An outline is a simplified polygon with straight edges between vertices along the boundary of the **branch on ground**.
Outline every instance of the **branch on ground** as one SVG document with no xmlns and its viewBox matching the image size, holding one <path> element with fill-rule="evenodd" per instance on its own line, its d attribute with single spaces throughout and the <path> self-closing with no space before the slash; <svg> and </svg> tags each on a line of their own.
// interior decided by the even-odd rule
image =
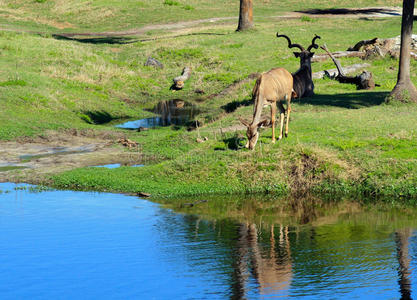
<svg viewBox="0 0 417 300">
<path fill-rule="evenodd" d="M 378 38 L 374 37 L 376 38 L 374 38 L 370 40 L 362 40 L 357 43 L 352 47 L 350 47 L 346 50 L 349 51 L 360 51 L 360 48 L 367 45 L 372 45 L 378 42 Z"/>
<path fill-rule="evenodd" d="M 328 72 L 325 76 L 331 79 L 339 81 L 340 83 L 344 83 L 355 84 L 358 90 L 363 89 L 367 89 L 367 90 L 375 88 L 375 84 L 372 77 L 372 73 L 368 71 L 364 70 L 361 74 L 353 77 L 351 76 L 346 76 L 340 62 L 331 54 L 326 45 L 320 46 L 330 57 L 333 61 L 336 66 L 338 74 L 335 76 L 331 76 Z"/>
</svg>

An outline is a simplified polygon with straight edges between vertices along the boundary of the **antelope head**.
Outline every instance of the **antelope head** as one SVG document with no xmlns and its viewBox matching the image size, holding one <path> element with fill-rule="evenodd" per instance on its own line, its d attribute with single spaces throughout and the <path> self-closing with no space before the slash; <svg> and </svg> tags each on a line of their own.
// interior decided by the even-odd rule
<svg viewBox="0 0 417 300">
<path fill-rule="evenodd" d="M 258 129 L 263 126 L 269 125 L 269 121 L 266 119 L 258 123 L 252 124 L 240 118 L 239 119 L 243 125 L 247 127 L 246 135 L 248 139 L 248 141 L 245 146 L 245 147 L 251 149 L 249 150 L 253 150 L 255 147 L 259 137 L 259 134 Z"/>
<path fill-rule="evenodd" d="M 281 35 L 277 33 L 277 38 L 281 37 L 285 38 L 288 42 L 288 48 L 296 48 L 300 49 L 300 52 L 293 52 L 296 58 L 300 58 L 300 68 L 306 67 L 311 68 L 311 58 L 313 57 L 314 53 L 315 52 L 311 52 L 312 48 L 316 49 L 319 47 L 318 46 L 315 42 L 316 39 L 320 39 L 321 37 L 317 35 L 312 39 L 312 42 L 310 46 L 309 46 L 306 51 L 305 48 L 299 44 L 292 43 L 289 37 L 285 35 Z"/>
</svg>

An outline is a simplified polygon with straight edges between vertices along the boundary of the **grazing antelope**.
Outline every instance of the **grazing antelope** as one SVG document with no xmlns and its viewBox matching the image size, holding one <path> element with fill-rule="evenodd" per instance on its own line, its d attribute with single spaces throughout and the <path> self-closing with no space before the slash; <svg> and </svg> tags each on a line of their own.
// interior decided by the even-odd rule
<svg viewBox="0 0 417 300">
<path fill-rule="evenodd" d="M 252 95 L 254 102 L 254 108 L 253 119 L 251 123 L 250 123 L 242 119 L 239 120 L 247 127 L 247 134 L 248 141 L 245 147 L 253 150 L 257 142 L 259 135 L 258 128 L 269 124 L 268 120 L 261 120 L 262 108 L 267 105 L 271 106 L 272 141 L 275 144 L 275 117 L 277 106 L 277 104 L 280 111 L 280 130 L 278 139 L 282 139 L 285 114 L 287 114 L 285 133 L 286 137 L 288 134 L 288 127 L 291 108 L 290 104 L 291 98 L 295 94 L 293 88 L 293 76 L 285 68 L 275 68 L 262 74 L 257 80 L 253 90 Z M 287 109 L 284 108 L 283 101 L 287 101 Z"/>
<path fill-rule="evenodd" d="M 299 44 L 293 44 L 288 36 L 281 34 L 276 33 L 278 38 L 283 37 L 288 41 L 288 48 L 297 48 L 301 50 L 301 52 L 294 52 L 295 57 L 300 58 L 300 68 L 293 74 L 294 82 L 294 90 L 299 97 L 309 97 L 314 95 L 314 85 L 312 79 L 311 59 L 314 54 L 311 50 L 312 48 L 317 49 L 319 45 L 315 44 L 315 39 L 320 39 L 320 36 L 316 35 L 312 40 L 311 44 L 306 50 Z"/>
</svg>

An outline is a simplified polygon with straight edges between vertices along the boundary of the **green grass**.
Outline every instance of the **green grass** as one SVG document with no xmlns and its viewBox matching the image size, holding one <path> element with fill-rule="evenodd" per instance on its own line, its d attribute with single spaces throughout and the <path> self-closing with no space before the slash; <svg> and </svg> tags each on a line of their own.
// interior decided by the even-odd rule
<svg viewBox="0 0 417 300">
<path fill-rule="evenodd" d="M 343 50 L 361 40 L 373 37 L 386 38 L 399 35 L 401 21 L 398 17 L 373 20 L 305 18 L 280 20 L 264 18 L 295 8 L 293 1 L 269 2 L 255 7 L 256 29 L 245 33 L 235 33 L 236 21 L 219 25 L 204 24 L 200 27 L 172 34 L 155 31 L 145 36 L 151 40 L 141 42 L 126 38 L 69 39 L 24 33 L 0 32 L 0 94 L 2 105 L 0 112 L 0 139 L 7 140 L 44 133 L 47 129 L 82 128 L 109 129 L 118 118 L 145 118 L 151 114 L 143 109 L 152 108 L 158 101 L 180 98 L 198 105 L 202 112 L 197 118 L 204 126 L 197 131 L 188 132 L 185 128 L 170 127 L 142 132 L 126 132 L 127 136 L 140 144 L 139 150 L 148 159 L 144 168 L 124 167 L 110 170 L 93 168 L 77 169 L 48 178 L 47 182 L 59 187 L 127 192 L 148 192 L 161 197 L 184 195 L 245 193 L 269 193 L 284 194 L 304 188 L 314 192 L 389 197 L 417 198 L 417 170 L 415 117 L 417 113 L 416 105 L 386 105 L 383 101 L 396 82 L 398 61 L 388 58 L 372 60 L 369 68 L 380 87 L 373 91 L 356 91 L 355 87 L 328 80 L 315 80 L 315 97 L 294 101 L 289 137 L 272 145 L 270 129 L 263 129 L 257 149 L 253 153 L 235 146 L 244 131 L 226 131 L 222 129 L 239 124 L 238 116 L 249 119 L 253 108 L 248 104 L 254 81 L 250 81 L 228 94 L 203 101 L 206 96 L 220 92 L 231 83 L 245 78 L 251 73 L 265 71 L 273 67 L 282 66 L 293 72 L 300 65 L 284 41 L 275 37 L 276 31 L 289 34 L 294 42 L 308 45 L 316 32 L 332 51 Z M 36 30 L 45 25 L 32 17 L 36 15 L 60 22 L 66 21 L 74 25 L 68 31 L 136 28 L 144 24 L 220 16 L 236 16 L 236 3 L 220 1 L 211 2 L 181 1 L 130 1 L 126 3 L 110 1 L 72 2 L 57 9 L 57 1 L 48 0 L 43 3 L 14 1 L 1 8 L 26 17 L 9 23 Z M 192 75 L 182 91 L 173 92 L 169 90 L 173 78 L 180 74 L 184 66 L 192 66 Z M 101 9 L 108 9 L 119 18 L 87 19 Z M 164 63 L 163 70 L 143 65 L 149 55 Z M 334 67 L 330 61 L 313 63 L 313 71 Z M 328 1 L 306 2 L 306 7 L 329 8 Z M 382 5 L 381 1 L 358 1 L 357 6 Z M 345 58 L 340 61 L 345 65 L 363 62 L 358 58 Z M 411 61 L 412 80 L 416 84 L 417 62 Z M 336 7 L 353 6 L 350 2 L 332 2 Z M 209 138 L 204 144 L 195 142 L 199 136 Z M 196 95 L 195 89 L 203 89 L 205 96 Z M 133 14 L 142 16 L 133 23 Z M 227 114 L 226 107 L 236 109 Z M 47 31 L 57 31 L 51 25 Z M 155 18 L 158 9 L 161 19 Z M 362 28 L 354 32 L 350 28 Z M 186 9 L 187 4 L 195 9 Z"/>
<path fill-rule="evenodd" d="M 85 31 L 122 30 L 140 27 L 144 25 L 211 18 L 216 17 L 237 17 L 239 9 L 239 1 L 215 0 L 177 0 L 133 0 L 129 1 L 103 0 L 90 1 L 86 0 L 35 0 L 31 1 L 23 0 L 0 1 L 0 24 L 22 28 L 44 30 L 51 32 L 56 31 L 71 31 L 76 32 Z M 271 0 L 254 4 L 254 13 L 255 19 L 279 15 L 289 11 L 304 9 L 318 8 L 388 6 L 400 6 L 403 1 L 397 0 L 384 1 L 380 0 L 361 0 L 353 2 L 344 0 L 330 1 L 321 0 L 317 1 L 309 0 L 303 1 L 300 8 L 300 2 Z"/>
</svg>

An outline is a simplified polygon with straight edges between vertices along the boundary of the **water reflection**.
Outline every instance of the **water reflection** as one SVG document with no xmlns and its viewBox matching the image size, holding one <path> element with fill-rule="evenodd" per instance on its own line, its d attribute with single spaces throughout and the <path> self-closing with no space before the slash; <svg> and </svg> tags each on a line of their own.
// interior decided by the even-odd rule
<svg viewBox="0 0 417 300">
<path fill-rule="evenodd" d="M 269 245 L 262 245 L 258 240 L 258 230 L 256 224 L 241 224 L 238 229 L 239 237 L 237 244 L 237 253 L 235 265 L 235 275 L 236 285 L 233 290 L 235 294 L 233 298 L 241 298 L 245 296 L 246 286 L 249 276 L 253 276 L 257 282 L 259 291 L 261 295 L 266 295 L 270 294 L 279 295 L 286 295 L 292 280 L 292 269 L 290 243 L 288 236 L 288 227 L 279 226 L 278 231 L 278 241 L 275 240 L 275 228 L 271 226 Z"/>
<path fill-rule="evenodd" d="M 194 105 L 190 103 L 180 99 L 173 99 L 175 100 L 163 101 L 159 102 L 155 107 L 149 110 L 159 116 L 126 122 L 117 126 L 115 127 L 127 129 L 150 128 L 161 126 L 179 125 L 180 126 L 188 124 L 200 112 L 198 108 Z"/>
<path fill-rule="evenodd" d="M 285 201 L 281 204 L 266 199 L 266 203 L 252 198 L 248 203 L 244 202 L 228 201 L 224 204 L 208 198 L 206 202 L 195 206 L 200 206 L 195 211 L 201 212 L 216 225 L 212 236 L 226 235 L 231 240 L 230 266 L 233 270 L 230 276 L 230 299 L 244 299 L 278 297 L 290 297 L 306 299 L 348 299 L 355 298 L 378 299 L 411 299 L 412 286 L 415 286 L 416 276 L 413 272 L 417 258 L 416 210 L 411 208 L 389 208 L 383 205 L 362 207 L 356 202 L 329 202 L 307 199 L 297 204 Z M 222 211 L 226 211 L 240 221 L 232 227 L 223 218 L 217 219 L 215 215 L 222 216 Z M 194 231 L 202 231 L 202 223 L 200 219 Z M 193 211 L 187 208 L 188 214 Z"/>
<path fill-rule="evenodd" d="M 399 265 L 398 269 L 400 293 L 401 293 L 401 299 L 411 299 L 411 271 L 410 267 L 411 259 L 410 259 L 408 246 L 409 244 L 409 240 L 412 234 L 412 230 L 409 228 L 404 228 L 395 232 L 395 238 L 397 254 Z"/>
<path fill-rule="evenodd" d="M 234 201 L 241 210 L 234 210 L 234 204 L 225 200 L 215 203 L 212 199 L 194 206 L 206 211 L 216 206 L 228 215 L 209 218 L 191 214 L 179 214 L 148 201 L 124 195 L 62 191 L 39 191 L 32 193 L 22 185 L 0 184 L 0 232 L 2 239 L 0 246 L 0 299 L 60 298 L 181 299 L 253 299 L 278 297 L 304 299 L 349 299 L 353 298 L 380 299 L 411 299 L 416 280 L 417 253 L 416 210 L 363 208 L 351 203 L 330 203 L 307 201 L 296 210 L 288 203 L 276 201 L 263 202 L 252 199 L 247 203 Z M 307 223 L 307 211 L 313 212 Z"/>
</svg>

